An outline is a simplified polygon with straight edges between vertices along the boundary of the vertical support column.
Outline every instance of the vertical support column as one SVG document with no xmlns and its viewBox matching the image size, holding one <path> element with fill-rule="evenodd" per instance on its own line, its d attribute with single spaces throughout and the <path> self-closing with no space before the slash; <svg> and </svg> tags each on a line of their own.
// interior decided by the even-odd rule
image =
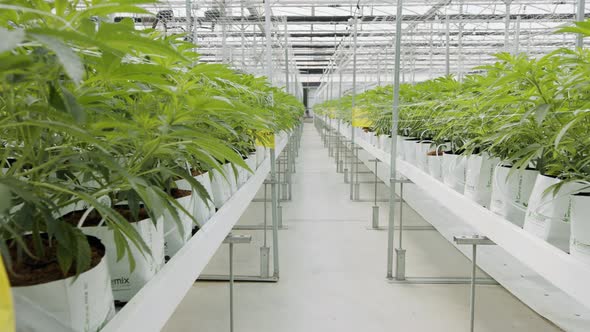
<svg viewBox="0 0 590 332">
<path fill-rule="evenodd" d="M 395 44 L 394 86 L 392 116 L 392 123 L 391 136 L 392 134 L 390 169 L 390 187 L 389 208 L 388 231 L 387 273 L 387 278 L 393 278 L 393 259 L 394 237 L 395 204 L 396 188 L 396 166 L 397 144 L 397 138 L 399 114 L 400 71 L 401 53 L 402 15 L 402 0 L 397 0 Z"/>
<path fill-rule="evenodd" d="M 514 53 L 517 54 L 521 51 L 519 50 L 520 38 L 520 30 L 521 16 L 519 16 L 517 17 L 516 26 L 514 40 Z"/>
<path fill-rule="evenodd" d="M 376 69 L 377 79 L 377 85 L 380 86 L 381 86 L 381 51 L 379 51 L 376 61 L 377 63 Z"/>
<path fill-rule="evenodd" d="M 286 199 L 291 199 L 292 193 L 291 174 L 293 166 L 292 165 L 293 161 L 292 144 L 292 137 L 289 137 L 288 143 L 286 151 L 287 155 L 287 163 L 285 169 L 285 178 L 287 189 L 283 188 L 283 197 Z M 289 58 L 289 54 L 288 27 L 287 20 L 285 17 L 284 22 L 284 27 L 285 59 L 285 87 L 287 93 L 291 93 L 290 84 L 290 73 Z M 279 226 L 282 227 L 282 208 L 281 210 L 280 217 L 281 222 Z"/>
<path fill-rule="evenodd" d="M 511 6 L 512 0 L 504 0 L 505 6 L 505 26 L 504 39 L 505 37 L 504 44 L 505 52 L 510 52 L 510 36 L 511 10 Z"/>
<path fill-rule="evenodd" d="M 434 49 L 433 44 L 434 28 L 434 24 L 431 20 L 430 25 L 430 30 L 429 49 L 429 68 L 430 66 L 429 73 L 429 79 L 432 79 L 433 77 L 433 53 Z"/>
<path fill-rule="evenodd" d="M 341 146 L 342 144 L 340 131 L 341 133 L 341 119 L 338 119 L 337 130 L 337 144 L 336 157 L 337 173 L 343 172 L 343 167 L 341 159 Z M 339 75 L 338 94 L 338 98 L 342 98 L 342 68 L 339 68 L 338 71 Z"/>
<path fill-rule="evenodd" d="M 242 68 L 246 68 L 247 66 L 245 60 L 245 49 L 246 45 L 245 44 L 245 35 L 244 14 L 244 2 L 240 0 L 240 5 L 241 25 L 241 32 L 240 36 L 241 42 L 241 58 Z"/>
<path fill-rule="evenodd" d="M 410 68 L 411 72 L 410 75 L 411 83 L 414 84 L 415 82 L 415 62 L 416 64 L 415 55 L 415 48 L 416 48 L 414 44 L 414 29 L 413 27 L 411 32 L 410 30 L 410 45 L 412 45 L 410 53 Z"/>
<path fill-rule="evenodd" d="M 191 36 L 191 33 L 193 29 L 193 24 L 192 26 L 193 21 L 192 14 L 192 4 L 191 0 L 186 0 L 186 31 L 188 34 L 188 36 Z M 193 43 L 195 43 L 195 41 L 193 38 Z"/>
<path fill-rule="evenodd" d="M 375 158 L 374 161 L 374 204 L 372 208 L 372 228 L 375 229 L 379 229 L 379 207 L 377 203 L 378 187 L 378 181 L 379 183 L 378 174 L 378 167 L 379 159 Z"/>
<path fill-rule="evenodd" d="M 475 310 L 475 301 L 476 271 L 477 265 L 476 261 L 477 255 L 477 245 L 472 243 L 472 264 L 470 292 L 470 332 L 474 332 Z"/>
<path fill-rule="evenodd" d="M 229 246 L 229 282 L 230 304 L 230 332 L 234 332 L 234 291 L 234 283 L 233 260 L 233 255 L 234 243 L 230 241 Z"/>
<path fill-rule="evenodd" d="M 285 17 L 284 22 L 284 28 L 285 56 L 285 89 L 287 93 L 290 93 L 290 81 L 289 54 L 288 33 L 288 27 L 287 20 Z"/>
<path fill-rule="evenodd" d="M 267 225 L 268 227 L 267 219 L 268 221 L 267 214 L 267 199 L 268 201 L 267 189 L 268 183 L 265 181 L 263 185 L 264 187 L 264 195 L 263 210 L 264 208 L 263 217 L 263 246 L 260 247 L 260 276 L 263 278 L 269 278 L 270 249 L 267 245 Z"/>
<path fill-rule="evenodd" d="M 270 151 L 270 160 L 271 168 L 270 173 L 271 189 L 273 236 L 273 263 L 274 277 L 279 278 L 279 266 L 278 231 L 278 188 L 276 160 L 275 150 L 273 147 Z M 265 25 L 266 47 L 266 69 L 269 82 L 272 86 L 273 81 L 272 58 L 272 47 L 271 32 L 272 28 L 271 21 L 271 6 L 269 1 L 265 1 Z"/>
<path fill-rule="evenodd" d="M 584 21 L 585 15 L 585 0 L 578 0 L 577 4 L 576 17 L 576 21 Z M 576 38 L 576 47 L 579 48 L 583 48 L 583 36 L 579 33 Z"/>
<path fill-rule="evenodd" d="M 403 198 L 404 182 L 400 182 L 400 193 L 399 198 L 400 196 L 399 229 L 399 245 L 396 251 L 396 280 L 406 280 L 405 272 L 405 268 L 406 262 L 405 257 L 405 250 L 403 247 L 403 206 L 404 200 Z"/>
<path fill-rule="evenodd" d="M 355 15 L 353 24 L 353 62 L 352 103 L 352 107 L 353 113 L 351 121 L 354 122 L 354 108 L 356 107 L 357 77 L 357 31 L 358 17 L 359 16 Z M 355 127 L 351 125 L 351 150 L 352 158 L 350 158 L 351 163 L 350 166 L 350 199 L 353 200 L 355 196 L 354 195 L 354 188 L 355 183 L 353 174 L 355 174 L 355 168 L 358 172 L 358 165 L 355 159 L 357 150 L 355 148 Z"/>
<path fill-rule="evenodd" d="M 226 17 L 226 2 L 227 1 L 223 0 L 221 2 L 221 16 L 222 20 L 218 22 L 221 23 L 222 33 L 222 42 L 221 40 L 222 48 L 222 53 L 221 51 L 222 58 L 222 62 L 227 65 L 227 27 L 228 23 Z"/>
<path fill-rule="evenodd" d="M 459 82 L 463 82 L 463 74 L 464 70 L 463 65 L 463 39 L 462 41 L 463 35 L 463 30 L 464 26 L 463 22 L 459 22 L 458 41 L 458 72 L 459 70 L 458 78 Z M 463 14 L 463 0 L 459 0 L 459 15 L 462 16 Z"/>
<path fill-rule="evenodd" d="M 445 75 L 450 75 L 450 23 L 448 13 L 445 18 L 445 28 L 446 26 L 445 36 L 446 40 L 445 45 L 446 46 L 445 51 Z"/>
</svg>

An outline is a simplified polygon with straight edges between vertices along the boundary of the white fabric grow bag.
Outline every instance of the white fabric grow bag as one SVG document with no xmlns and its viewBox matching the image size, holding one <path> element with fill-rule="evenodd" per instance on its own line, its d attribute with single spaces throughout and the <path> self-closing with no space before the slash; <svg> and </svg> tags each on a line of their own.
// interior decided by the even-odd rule
<svg viewBox="0 0 590 332">
<path fill-rule="evenodd" d="M 490 158 L 489 155 L 485 153 L 481 155 L 471 155 L 467 157 L 466 172 L 465 187 L 464 192 L 465 196 L 483 206 L 489 209 L 491 202 L 494 170 L 501 161 L 497 158 Z"/>
<path fill-rule="evenodd" d="M 111 277 L 111 285 L 115 300 L 126 302 L 130 300 L 162 267 L 164 263 L 164 227 L 162 219 L 160 217 L 155 226 L 151 219 L 145 219 L 134 223 L 130 223 L 136 230 L 147 245 L 151 253 L 141 253 L 139 249 L 129 241 L 130 253 L 134 257 L 136 265 L 132 273 L 130 270 L 129 261 L 129 256 L 125 255 L 120 261 L 117 261 L 117 251 L 113 232 L 108 226 L 98 226 L 80 227 L 85 234 L 94 236 L 100 239 L 105 246 L 108 265 Z"/>
<path fill-rule="evenodd" d="M 582 189 L 584 185 L 580 183 L 568 183 L 562 186 L 558 192 L 554 195 L 552 190 L 545 194 L 546 190 L 553 185 L 559 183 L 559 179 L 542 175 L 538 175 L 533 190 L 530 197 L 523 228 L 530 233 L 535 235 L 545 240 L 555 246 L 565 251 L 569 251 L 570 240 L 571 198 L 573 194 Z"/>
<path fill-rule="evenodd" d="M 570 254 L 580 260 L 590 265 L 590 195 L 585 195 L 575 195 L 571 197 L 572 202 L 571 209 L 571 229 Z"/>
<path fill-rule="evenodd" d="M 460 193 L 464 193 L 465 188 L 466 168 L 466 156 L 454 154 L 445 153 L 442 157 L 443 165 L 443 182 L 456 191 Z"/>
<path fill-rule="evenodd" d="M 491 211 L 503 217 L 507 220 L 521 227 L 523 226 L 526 212 L 530 196 L 534 186 L 538 173 L 536 170 L 531 170 L 527 169 L 521 170 L 516 170 L 509 178 L 508 175 L 512 168 L 498 165 L 494 170 L 492 191 L 490 207 Z"/>
<path fill-rule="evenodd" d="M 77 278 L 73 277 L 37 285 L 10 288 L 14 296 L 22 297 L 33 303 L 60 322 L 69 327 L 74 331 L 87 331 L 92 332 L 99 331 L 115 314 L 115 310 L 107 259 L 105 250 L 105 255 L 97 266 L 81 274 Z M 29 329 L 20 325 L 18 331 L 24 330 L 34 332 L 45 332 L 47 329 Z M 18 315 L 27 315 L 19 312 Z"/>
</svg>

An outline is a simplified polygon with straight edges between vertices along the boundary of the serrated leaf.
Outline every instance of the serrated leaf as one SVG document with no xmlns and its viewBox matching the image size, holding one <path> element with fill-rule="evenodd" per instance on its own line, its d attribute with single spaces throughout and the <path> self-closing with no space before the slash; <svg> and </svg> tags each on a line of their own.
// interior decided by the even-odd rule
<svg viewBox="0 0 590 332">
<path fill-rule="evenodd" d="M 58 39 L 51 36 L 49 36 L 36 33 L 31 35 L 37 40 L 42 43 L 54 52 L 63 66 L 68 76 L 77 84 L 81 82 L 84 74 L 84 68 L 80 57 L 68 46 Z"/>
<path fill-rule="evenodd" d="M 11 50 L 17 47 L 19 43 L 23 41 L 25 37 L 25 32 L 21 29 L 9 30 L 0 26 L 0 36 L 3 36 L 0 40 L 0 53 Z"/>
<path fill-rule="evenodd" d="M 536 123 L 539 125 L 543 122 L 550 109 L 550 105 L 546 104 L 540 104 L 535 110 L 534 114 Z"/>
<path fill-rule="evenodd" d="M 61 89 L 63 97 L 64 104 L 67 110 L 73 117 L 78 124 L 84 123 L 86 118 L 86 114 L 81 106 L 77 101 L 76 97 L 66 88 L 62 86 Z"/>
</svg>

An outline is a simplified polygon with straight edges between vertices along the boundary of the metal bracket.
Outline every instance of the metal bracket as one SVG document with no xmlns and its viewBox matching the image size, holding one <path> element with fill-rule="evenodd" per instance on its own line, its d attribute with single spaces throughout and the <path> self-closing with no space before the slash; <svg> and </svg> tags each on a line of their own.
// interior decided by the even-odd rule
<svg viewBox="0 0 590 332">
<path fill-rule="evenodd" d="M 495 245 L 495 243 L 491 240 L 485 236 L 475 234 L 468 236 L 454 236 L 454 241 L 459 245 L 472 245 L 472 271 L 470 283 L 471 283 L 470 306 L 470 331 L 473 332 L 474 331 L 475 309 L 475 297 L 476 273 L 477 265 L 476 261 L 477 257 L 477 245 Z"/>
<path fill-rule="evenodd" d="M 251 243 L 252 237 L 251 235 L 234 235 L 231 233 L 226 236 L 226 237 L 223 242 L 223 243 L 228 244 L 247 244 Z"/>
<path fill-rule="evenodd" d="M 403 226 L 403 231 L 429 231 L 436 230 L 436 228 L 432 226 L 428 225 L 415 225 L 413 226 L 409 225 L 405 225 L 407 226 Z M 376 228 L 372 227 L 366 227 L 367 230 L 380 230 L 385 231 L 383 230 L 388 230 L 388 227 L 384 226 L 380 226 Z M 396 225 L 394 228 L 395 230 L 399 230 L 400 228 L 401 227 Z"/>
</svg>

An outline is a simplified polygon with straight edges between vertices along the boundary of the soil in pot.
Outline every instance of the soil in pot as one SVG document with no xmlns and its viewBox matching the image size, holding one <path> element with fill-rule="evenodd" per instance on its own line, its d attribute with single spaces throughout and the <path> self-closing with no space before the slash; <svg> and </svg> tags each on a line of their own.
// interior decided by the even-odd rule
<svg viewBox="0 0 590 332">
<path fill-rule="evenodd" d="M 433 151 L 429 151 L 427 154 L 427 156 L 442 156 L 444 153 L 442 151 L 438 151 L 434 150 Z"/>
<path fill-rule="evenodd" d="M 206 171 L 204 171 L 197 169 L 191 169 L 191 175 L 194 177 L 199 176 L 206 173 L 204 172 Z"/>
<path fill-rule="evenodd" d="M 174 188 L 172 188 L 170 192 L 171 196 L 176 199 L 189 196 L 193 193 L 191 192 L 193 191 L 180 189 Z"/>
<path fill-rule="evenodd" d="M 13 261 L 12 272 L 8 271 L 10 283 L 12 287 L 30 286 L 42 284 L 71 277 L 76 275 L 75 265 L 68 271 L 64 274 L 59 265 L 57 259 L 57 243 L 55 239 L 49 240 L 48 236 L 42 236 L 41 241 L 44 248 L 44 257 L 34 258 L 30 257 L 24 253 L 21 260 L 17 262 L 17 245 L 13 242 L 9 244 L 9 253 Z M 91 270 L 100 263 L 105 253 L 105 248 L 97 238 L 93 237 L 87 237 L 91 250 L 91 262 L 89 268 L 81 273 Z M 23 237 L 23 240 L 29 250 L 33 251 L 33 237 L 29 235 Z"/>
<path fill-rule="evenodd" d="M 134 222 L 150 218 L 150 217 L 147 211 L 144 207 L 140 207 L 138 216 L 136 221 L 128 205 L 118 205 L 113 207 L 121 216 L 130 222 Z M 73 226 L 77 226 L 82 216 L 86 211 L 84 210 L 76 210 L 68 213 L 61 218 Z M 84 222 L 84 226 L 88 227 L 93 226 L 98 226 L 101 222 L 103 218 L 96 210 L 92 210 L 88 215 Z"/>
</svg>

